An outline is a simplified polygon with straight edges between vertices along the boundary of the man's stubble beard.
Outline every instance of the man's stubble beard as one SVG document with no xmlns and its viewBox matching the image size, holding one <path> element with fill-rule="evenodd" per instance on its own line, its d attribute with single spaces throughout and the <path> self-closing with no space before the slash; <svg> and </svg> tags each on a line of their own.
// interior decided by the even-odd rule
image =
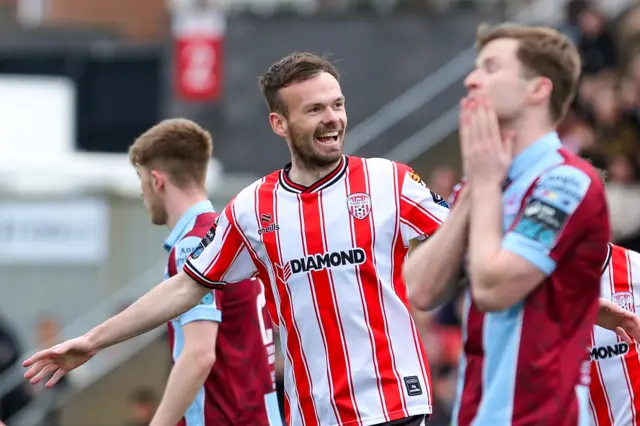
<svg viewBox="0 0 640 426">
<path fill-rule="evenodd" d="M 292 155 L 296 158 L 298 164 L 308 170 L 323 169 L 330 166 L 339 161 L 343 154 L 344 140 L 342 141 L 342 145 L 337 152 L 332 152 L 329 154 L 324 154 L 315 150 L 315 141 L 312 134 L 305 138 L 293 127 L 290 128 L 291 138 Z"/>
</svg>

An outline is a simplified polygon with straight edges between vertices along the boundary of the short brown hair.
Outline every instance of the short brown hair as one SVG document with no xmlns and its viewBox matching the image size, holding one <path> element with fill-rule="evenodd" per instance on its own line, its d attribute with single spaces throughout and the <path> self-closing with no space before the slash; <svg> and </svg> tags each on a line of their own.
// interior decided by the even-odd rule
<svg viewBox="0 0 640 426">
<path fill-rule="evenodd" d="M 194 122 L 186 119 L 176 118 L 178 119 L 167 119 L 152 127 L 139 137 L 129 149 L 129 159 L 134 166 L 138 165 L 150 169 L 159 169 L 167 173 L 172 182 L 179 187 L 184 187 L 193 184 L 204 184 L 209 162 L 213 148 L 210 134 Z"/>
<path fill-rule="evenodd" d="M 326 55 L 320 56 L 311 53 L 301 52 L 299 53 L 293 53 L 279 60 L 270 66 L 266 73 L 260 79 L 260 85 L 262 93 L 269 108 L 270 112 L 278 112 L 286 115 L 286 108 L 278 94 L 279 90 L 291 84 L 307 80 L 323 72 L 329 73 L 339 81 L 339 73 L 333 64 L 328 60 Z"/>
<path fill-rule="evenodd" d="M 506 38 L 517 40 L 519 44 L 517 55 L 529 77 L 538 76 L 546 77 L 551 81 L 553 86 L 550 101 L 551 117 L 556 122 L 560 121 L 565 114 L 575 94 L 581 71 L 581 63 L 579 54 L 573 43 L 565 36 L 556 30 L 546 27 L 529 26 L 508 23 L 491 27 L 482 25 L 478 31 L 477 45 L 480 50 L 493 40 Z"/>
</svg>

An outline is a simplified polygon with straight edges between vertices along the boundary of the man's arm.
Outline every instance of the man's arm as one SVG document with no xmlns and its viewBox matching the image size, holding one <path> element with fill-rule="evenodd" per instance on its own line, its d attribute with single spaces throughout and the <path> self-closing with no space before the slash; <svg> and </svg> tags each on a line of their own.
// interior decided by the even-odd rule
<svg viewBox="0 0 640 426">
<path fill-rule="evenodd" d="M 477 308 L 484 311 L 499 311 L 509 308 L 522 300 L 556 269 L 556 259 L 565 256 L 569 248 L 573 246 L 581 231 L 579 223 L 588 222 L 589 209 L 594 208 L 583 203 L 591 182 L 590 178 L 583 172 L 571 166 L 560 166 L 545 173 L 538 181 L 525 201 L 511 228 L 503 238 L 502 233 L 502 188 L 496 182 L 471 186 L 471 204 L 474 213 L 470 221 L 469 272 L 472 295 Z M 556 249 L 563 240 L 561 252 Z M 584 211 L 575 213 L 578 207 Z"/>
<path fill-rule="evenodd" d="M 452 284 L 463 265 L 463 259 L 467 246 L 467 229 L 470 206 L 467 189 L 463 189 L 460 194 L 448 218 L 435 234 L 417 247 L 410 253 L 403 270 L 408 289 L 409 299 L 414 306 L 422 310 L 430 310 L 452 298 L 459 286 Z"/>
<path fill-rule="evenodd" d="M 213 366 L 215 361 L 215 348 L 219 324 L 213 321 L 194 321 L 183 326 L 184 340 L 184 347 L 171 371 L 162 400 L 155 414 L 150 426 L 176 425 L 188 408 L 192 404 Z"/>
<path fill-rule="evenodd" d="M 113 345 L 149 331 L 176 317 L 197 304 L 211 290 L 199 284 L 185 273 L 181 272 L 158 285 L 123 311 L 88 332 L 85 336 L 91 344 L 92 350 L 97 351 Z"/>
<path fill-rule="evenodd" d="M 470 221 L 469 238 L 469 272 L 472 295 L 476 306 L 483 311 L 499 311 L 511 306 L 523 298 L 545 279 L 545 274 L 534 265 L 516 254 L 502 249 L 502 190 L 500 186 L 495 184 L 483 184 L 479 182 L 471 190 L 472 203 L 474 214 Z"/>
<path fill-rule="evenodd" d="M 197 396 L 212 368 L 215 361 L 217 335 L 220 321 L 221 323 L 224 291 L 214 290 L 204 296 L 200 303 L 196 306 L 178 317 L 172 324 L 182 330 L 183 340 L 183 345 L 170 374 L 163 397 L 152 421 L 150 426 L 173 425 L 178 423 Z M 194 235 L 189 235 L 177 242 L 170 257 L 175 263 L 170 270 L 181 271 L 188 258 L 200 245 L 201 239 Z"/>
</svg>

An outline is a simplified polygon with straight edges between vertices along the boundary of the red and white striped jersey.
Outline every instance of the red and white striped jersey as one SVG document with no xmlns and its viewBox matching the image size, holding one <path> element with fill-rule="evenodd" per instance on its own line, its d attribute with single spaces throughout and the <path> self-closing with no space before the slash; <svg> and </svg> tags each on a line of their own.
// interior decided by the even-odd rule
<svg viewBox="0 0 640 426">
<path fill-rule="evenodd" d="M 640 360 L 638 344 L 629 345 L 623 342 L 615 332 L 595 326 L 592 332 L 590 354 L 591 366 L 590 403 L 594 425 L 602 426 L 623 426 L 640 424 Z M 609 252 L 601 280 L 601 297 L 609 299 L 625 309 L 635 312 L 640 312 L 640 254 L 610 243 Z"/>
<path fill-rule="evenodd" d="M 186 262 L 184 271 L 204 286 L 215 288 L 256 275 L 266 284 L 269 313 L 279 326 L 285 363 L 285 416 L 289 425 L 370 425 L 431 412 L 432 399 L 427 359 L 410 313 L 402 271 L 410 240 L 430 236 L 448 215 L 447 202 L 431 191 L 409 167 L 386 160 L 344 157 L 339 166 L 327 176 L 309 187 L 300 186 L 288 178 L 288 168 L 273 173 L 244 189 L 226 208 L 215 227 Z"/>
</svg>

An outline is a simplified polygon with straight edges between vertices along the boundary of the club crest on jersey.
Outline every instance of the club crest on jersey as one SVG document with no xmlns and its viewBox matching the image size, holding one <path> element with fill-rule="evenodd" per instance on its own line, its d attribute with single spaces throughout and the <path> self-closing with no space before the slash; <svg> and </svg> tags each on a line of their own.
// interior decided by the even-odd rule
<svg viewBox="0 0 640 426">
<path fill-rule="evenodd" d="M 622 308 L 629 311 L 633 312 L 634 310 L 633 308 L 634 304 L 633 299 L 633 295 L 629 292 L 617 292 L 612 295 L 612 301 Z"/>
<path fill-rule="evenodd" d="M 368 216 L 371 210 L 371 200 L 369 194 L 363 193 L 352 193 L 347 198 L 347 206 L 350 214 L 357 219 L 362 220 Z"/>
</svg>

